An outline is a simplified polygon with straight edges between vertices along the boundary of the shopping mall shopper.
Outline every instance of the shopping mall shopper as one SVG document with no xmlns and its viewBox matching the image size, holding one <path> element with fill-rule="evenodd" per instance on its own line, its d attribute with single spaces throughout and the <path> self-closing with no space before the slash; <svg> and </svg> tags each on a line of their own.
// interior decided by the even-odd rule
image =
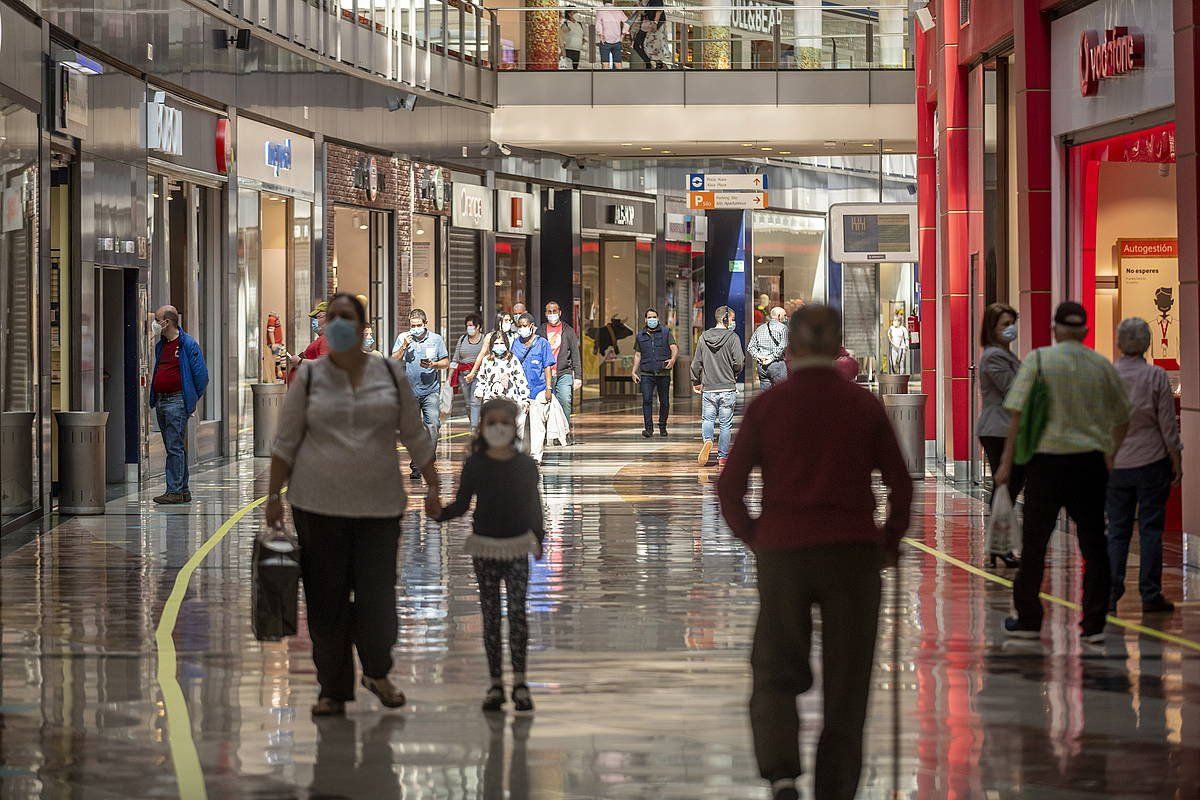
<svg viewBox="0 0 1200 800">
<path fill-rule="evenodd" d="M 471 429 L 477 428 L 480 403 L 474 393 L 473 375 L 484 345 L 484 335 L 482 331 L 482 316 L 472 311 L 464 319 L 465 331 L 458 341 L 451 359 L 451 380 L 456 381 L 461 391 L 467 408 Z"/>
<path fill-rule="evenodd" d="M 662 326 L 657 311 L 651 307 L 645 313 L 645 324 L 635 337 L 632 373 L 631 378 L 641 389 L 644 424 L 643 437 L 651 438 L 653 434 L 653 404 L 655 392 L 659 395 L 659 434 L 665 438 L 668 434 L 667 424 L 670 408 L 670 403 L 672 371 L 678 356 L 678 347 L 671 330 Z"/>
<path fill-rule="evenodd" d="M 155 333 L 155 363 L 151 381 L 149 404 L 155 410 L 165 450 L 166 492 L 152 499 L 159 504 L 177 504 L 191 502 L 189 475 L 185 442 L 188 420 L 207 387 L 209 375 L 202 351 L 195 339 L 181 329 L 179 312 L 174 306 L 164 305 L 155 312 L 152 329 Z"/>
<path fill-rule="evenodd" d="M 288 385 L 292 382 L 295 372 L 303 361 L 316 359 L 328 354 L 329 348 L 324 335 L 325 318 L 328 304 L 325 300 L 315 306 L 309 313 L 311 329 L 315 338 L 306 347 L 300 355 L 290 355 L 290 361 L 288 375 Z"/>
<path fill-rule="evenodd" d="M 602 0 L 603 6 L 596 11 L 595 24 L 599 47 L 600 62 L 602 69 L 620 69 L 623 58 L 623 37 L 631 30 L 626 13 L 614 6 L 614 0 Z"/>
<path fill-rule="evenodd" d="M 647 36 L 652 33 L 658 33 L 666 19 L 663 0 L 646 0 L 644 9 L 640 14 L 640 20 L 633 38 L 633 49 L 643 61 L 646 69 L 663 68 L 663 64 L 657 61 L 649 54 L 645 48 Z"/>
<path fill-rule="evenodd" d="M 511 316 L 514 322 L 523 314 L 527 313 L 526 305 L 522 302 L 518 302 L 514 303 L 511 309 Z"/>
<path fill-rule="evenodd" d="M 702 434 L 703 442 L 697 461 L 702 466 L 706 466 L 710 459 L 715 429 L 719 423 L 718 464 L 724 467 L 729 449 L 732 423 L 736 402 L 737 377 L 745 365 L 742 344 L 734 329 L 735 314 L 728 306 L 720 306 L 715 313 L 716 325 L 701 335 L 691 366 L 692 389 L 702 396 Z"/>
<path fill-rule="evenodd" d="M 1011 483 L 1018 436 L 1029 399 L 1034 395 L 1027 424 L 1043 428 L 1040 436 L 1026 437 L 1037 441 L 1026 469 L 1026 478 L 1021 561 L 1012 587 L 1016 616 L 1004 620 L 1006 634 L 1020 638 L 1039 638 L 1044 611 L 1040 597 L 1047 546 L 1063 508 L 1074 522 L 1084 564 L 1081 636 L 1089 644 L 1103 641 L 1111 582 L 1104 517 L 1108 479 L 1113 455 L 1119 451 L 1129 425 L 1130 405 L 1124 384 L 1111 362 L 1082 343 L 1088 332 L 1086 310 L 1079 303 L 1067 301 L 1059 305 L 1054 316 L 1055 345 L 1035 350 L 1023 363 L 1006 398 L 1004 407 L 1012 413 L 1002 464 L 993 479 L 998 486 Z M 1038 402 L 1043 390 L 1034 391 L 1036 384 L 1044 387 L 1049 403 Z"/>
<path fill-rule="evenodd" d="M 751 402 L 718 487 L 722 512 L 733 534 L 755 552 L 760 605 L 751 658 L 753 689 L 749 705 L 755 752 L 762 777 L 771 783 L 776 800 L 798 800 L 801 771 L 796 697 L 811 687 L 812 606 L 820 610 L 824 725 L 817 748 L 814 797 L 824 800 L 849 800 L 855 796 L 862 765 L 862 739 L 872 673 L 881 593 L 880 567 L 895 562 L 900 539 L 908 527 L 913 489 L 896 436 L 879 400 L 841 377 L 832 366 L 841 344 L 841 317 L 835 309 L 810 304 L 793 315 L 790 324 L 790 351 L 795 372 L 782 384 Z M 878 470 L 888 491 L 888 513 L 882 529 L 876 524 L 872 474 Z M 762 513 L 751 518 L 745 500 L 754 468 L 762 471 Z"/>
<path fill-rule="evenodd" d="M 764 391 L 787 379 L 788 371 L 785 359 L 788 343 L 788 333 L 786 312 L 781 306 L 771 308 L 766 321 L 758 326 L 751 337 L 748 347 L 749 354 L 757 363 L 757 374 Z"/>
<path fill-rule="evenodd" d="M 574 328 L 562 321 L 560 305 L 555 301 L 550 301 L 545 305 L 546 323 L 537 333 L 548 341 L 555 359 L 555 367 L 553 376 L 552 391 L 569 421 L 573 410 L 573 392 L 582 387 L 582 377 L 583 373 L 580 343 Z"/>
<path fill-rule="evenodd" d="M 1017 311 L 1008 305 L 993 302 L 985 311 L 980 332 L 980 343 L 982 350 L 978 366 L 979 381 L 982 406 L 976 425 L 976 431 L 993 477 L 1000 466 L 1010 422 L 1010 414 L 1004 407 L 1004 401 L 1021 365 L 1020 359 L 1010 348 L 1017 335 Z M 992 567 L 998 559 L 1007 567 L 1014 568 L 1020 564 L 1013 552 L 1013 541 L 988 540 L 988 554 Z M 1014 504 L 1024 485 L 1024 466 L 1014 464 L 1009 480 L 1008 491 Z"/>
<path fill-rule="evenodd" d="M 517 404 L 523 410 L 529 399 L 528 383 L 522 365 L 511 352 L 509 335 L 500 329 L 489 335 L 491 344 L 476 363 L 472 380 L 473 392 L 477 403 L 485 404 L 494 398 L 505 398 Z"/>
<path fill-rule="evenodd" d="M 440 429 L 441 371 L 449 366 L 449 357 L 445 343 L 441 335 L 428 329 L 426 312 L 418 308 L 411 311 L 409 315 L 410 330 L 397 336 L 392 353 L 392 358 L 403 362 L 411 388 L 420 405 L 425 424 L 432 442 L 436 446 Z M 414 460 L 410 464 L 410 477 L 415 480 L 421 477 L 420 465 Z"/>
<path fill-rule="evenodd" d="M 498 398 L 487 401 L 481 409 L 481 423 L 470 454 L 464 465 L 455 500 L 434 517 L 441 523 L 464 515 L 474 497 L 473 533 L 467 538 L 464 549 L 471 556 L 478 583 L 490 684 L 483 703 L 483 711 L 499 711 L 506 702 L 502 673 L 500 585 L 503 580 L 506 589 L 510 655 L 513 674 L 512 700 L 516 712 L 531 712 L 534 706 L 526 679 L 528 628 L 526 620 L 526 600 L 530 569 L 529 555 L 541 559 L 545 533 L 537 464 L 515 447 L 519 407 L 508 399 Z"/>
<path fill-rule="evenodd" d="M 578 17 L 578 12 L 568 9 L 564 14 L 564 18 L 559 31 L 559 40 L 562 55 L 569 61 L 573 70 L 578 70 L 585 43 L 587 31 L 583 23 Z"/>
<path fill-rule="evenodd" d="M 1162 537 L 1167 503 L 1173 483 L 1178 484 L 1182 477 L 1181 454 L 1182 446 L 1176 416 L 1173 391 L 1166 373 L 1162 368 L 1148 362 L 1145 356 L 1151 341 L 1151 330 L 1146 321 L 1137 317 L 1123 320 L 1117 330 L 1117 345 L 1122 354 L 1115 366 L 1126 387 L 1132 408 L 1128 432 L 1116 455 L 1107 490 L 1108 546 L 1112 578 L 1110 609 L 1114 614 L 1125 589 L 1126 566 L 1135 517 L 1140 541 L 1139 587 L 1143 613 L 1168 613 L 1175 608 L 1162 594 Z"/>
<path fill-rule="evenodd" d="M 545 444 L 546 426 L 551 398 L 552 373 L 556 362 L 549 344 L 545 339 L 537 335 L 533 318 L 529 313 L 522 313 L 517 319 L 517 335 L 511 346 L 512 352 L 521 365 L 528 383 L 529 399 L 523 418 L 519 420 L 519 430 L 524 432 L 523 438 L 526 450 L 536 463 L 541 463 Z"/>
<path fill-rule="evenodd" d="M 326 333 L 330 346 L 329 357 L 304 363 L 286 398 L 273 450 L 265 515 L 268 526 L 279 527 L 283 520 L 282 494 L 285 484 L 301 548 L 301 570 L 320 695 L 312 710 L 314 716 L 340 715 L 354 698 L 354 650 L 363 666 L 361 683 L 388 707 L 403 706 L 406 696 L 387 679 L 392 665 L 391 649 L 397 639 L 396 574 L 399 521 L 407 505 L 396 454 L 397 434 L 428 482 L 427 514 L 440 514 L 438 477 L 433 464 L 434 447 L 421 418 L 421 409 L 404 373 L 388 359 L 370 357 L 360 349 L 366 322 L 361 304 L 350 294 L 337 294 L 329 304 Z"/>
</svg>

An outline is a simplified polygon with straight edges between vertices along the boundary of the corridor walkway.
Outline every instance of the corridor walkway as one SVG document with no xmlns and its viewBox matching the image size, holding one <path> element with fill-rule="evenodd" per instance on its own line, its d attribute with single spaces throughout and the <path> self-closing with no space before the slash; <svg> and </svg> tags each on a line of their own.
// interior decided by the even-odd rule
<svg viewBox="0 0 1200 800">
<path fill-rule="evenodd" d="M 39 536 L 8 536 L 0 546 L 0 798 L 299 798 L 638 798 L 731 800 L 766 796 L 753 764 L 746 713 L 748 649 L 756 611 L 753 560 L 723 529 L 713 492 L 714 470 L 695 466 L 695 417 L 675 421 L 670 439 L 643 440 L 636 414 L 613 408 L 583 417 L 579 446 L 548 449 L 543 481 L 550 531 L 546 559 L 535 566 L 531 597 L 531 677 L 538 704 L 536 718 L 489 722 L 478 709 L 486 679 L 474 580 L 461 546 L 469 521 L 440 527 L 423 521 L 414 497 L 401 544 L 401 636 L 392 677 L 411 697 L 403 713 L 385 713 L 365 691 L 346 719 L 312 722 L 307 711 L 316 693 L 306 634 L 275 645 L 255 642 L 249 626 L 249 553 L 262 513 L 248 506 L 265 493 L 266 460 L 246 460 L 193 475 L 191 507 L 154 507 L 158 485 L 112 503 L 104 517 L 70 519 Z M 919 489 L 912 543 L 903 546 L 901 587 L 888 577 L 861 797 L 966 798 L 1052 797 L 1195 798 L 1200 788 L 1200 552 L 1168 548 L 1167 595 L 1187 602 L 1157 630 L 1141 629 L 1137 601 L 1121 611 L 1134 627 L 1114 627 L 1105 646 L 1080 648 L 1071 609 L 1054 604 L 1042 642 L 1007 643 L 998 634 L 1010 601 L 1006 588 L 982 570 L 981 503 L 931 478 Z M 1076 598 L 1079 566 L 1068 537 L 1059 534 L 1046 587 L 1056 598 Z M 820 712 L 819 692 L 803 700 L 805 749 L 810 764 Z M 446 483 L 452 483 L 466 438 L 444 440 L 441 452 Z M 1185 587 L 1181 561 L 1191 562 Z"/>
</svg>

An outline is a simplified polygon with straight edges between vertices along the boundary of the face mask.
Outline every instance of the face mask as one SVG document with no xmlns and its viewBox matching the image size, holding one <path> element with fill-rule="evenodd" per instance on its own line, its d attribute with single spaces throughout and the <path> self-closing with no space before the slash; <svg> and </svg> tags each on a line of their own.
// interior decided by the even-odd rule
<svg viewBox="0 0 1200 800">
<path fill-rule="evenodd" d="M 547 313 L 547 319 L 548 323 L 554 325 L 558 324 L 561 317 L 559 313 Z"/>
<path fill-rule="evenodd" d="M 507 321 L 501 323 L 502 324 L 501 328 L 504 333 L 510 333 L 512 329 L 512 323 Z"/>
<path fill-rule="evenodd" d="M 338 317 L 328 321 L 325 327 L 325 336 L 332 352 L 341 353 L 350 351 L 361 342 L 356 323 L 344 318 Z"/>
<path fill-rule="evenodd" d="M 507 446 L 512 444 L 515 438 L 515 426 L 508 423 L 494 423 L 487 424 L 484 428 L 482 434 L 485 441 L 489 447 L 495 448 Z"/>
<path fill-rule="evenodd" d="M 410 328 L 410 332 L 413 337 L 420 338 L 425 335 L 427 329 L 423 326 L 413 326 Z"/>
<path fill-rule="evenodd" d="M 523 339 L 531 337 L 533 333 L 533 328 L 526 326 L 522 326 L 518 328 L 518 335 Z"/>
<path fill-rule="evenodd" d="M 466 325 L 466 332 L 468 336 L 474 336 L 477 331 L 477 327 L 473 325 Z"/>
<path fill-rule="evenodd" d="M 651 329 L 657 328 L 659 324 L 659 318 L 646 318 L 646 326 Z"/>
<path fill-rule="evenodd" d="M 363 346 L 365 351 L 369 352 L 375 349 L 376 342 L 373 334 L 369 334 L 364 337 L 363 342 Z"/>
<path fill-rule="evenodd" d="M 311 318 L 311 330 L 314 335 L 318 335 L 320 332 L 320 326 L 318 320 L 315 318 Z"/>
<path fill-rule="evenodd" d="M 151 324 L 151 329 L 153 337 L 157 338 L 161 336 L 163 331 L 162 326 L 157 320 L 153 320 Z"/>
<path fill-rule="evenodd" d="M 497 341 L 492 346 L 492 351 L 496 356 L 501 357 L 507 353 L 507 346 L 503 342 Z"/>
<path fill-rule="evenodd" d="M 1014 342 L 1018 334 L 1018 329 L 1016 325 L 1010 325 L 1001 331 L 1000 337 L 1007 342 Z"/>
</svg>

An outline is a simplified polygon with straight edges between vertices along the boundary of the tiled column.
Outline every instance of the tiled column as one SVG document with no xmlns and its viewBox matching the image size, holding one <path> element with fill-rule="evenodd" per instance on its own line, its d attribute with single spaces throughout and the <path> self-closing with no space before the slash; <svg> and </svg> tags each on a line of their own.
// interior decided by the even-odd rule
<svg viewBox="0 0 1200 800">
<path fill-rule="evenodd" d="M 1184 444 L 1184 474 L 1182 490 L 1183 529 L 1192 534 L 1200 534 L 1200 268 L 1200 231 L 1196 222 L 1200 215 L 1200 156 L 1198 152 L 1198 119 L 1200 107 L 1200 82 L 1196 74 L 1196 59 L 1200 49 L 1200 0 L 1175 0 L 1175 93 L 1176 97 L 1177 197 L 1180 292 L 1179 314 L 1181 337 L 1182 428 Z"/>
<path fill-rule="evenodd" d="M 915 54 L 917 132 L 917 187 L 919 234 L 919 282 L 921 286 L 920 308 L 921 332 L 921 363 L 922 391 L 927 394 L 925 431 L 927 440 L 937 440 L 937 402 L 939 394 L 937 379 L 937 213 L 937 167 L 934 149 L 934 119 L 935 105 L 930 102 L 930 50 L 933 44 L 932 36 L 918 31 L 914 33 L 916 39 Z"/>
<path fill-rule="evenodd" d="M 1050 28 L 1048 19 L 1041 14 L 1039 0 L 1014 0 L 1015 60 L 1013 74 L 1016 92 L 1016 129 L 1017 151 L 1016 163 L 1009 167 L 1016 171 L 1018 207 L 1016 223 L 1018 231 L 1020 338 L 1024 350 L 1050 344 L 1052 246 L 1051 162 L 1052 142 L 1050 116 Z"/>
<path fill-rule="evenodd" d="M 525 40 L 526 68 L 530 70 L 554 70 L 558 69 L 559 51 L 558 34 L 562 19 L 556 8 L 558 4 L 552 0 L 530 0 L 528 5 L 532 7 L 548 7 L 546 11 L 527 11 L 525 21 Z"/>
</svg>

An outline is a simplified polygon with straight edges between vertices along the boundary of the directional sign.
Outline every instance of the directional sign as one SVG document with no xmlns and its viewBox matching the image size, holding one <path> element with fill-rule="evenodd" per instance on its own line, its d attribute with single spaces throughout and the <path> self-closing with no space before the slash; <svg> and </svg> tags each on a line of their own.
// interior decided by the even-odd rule
<svg viewBox="0 0 1200 800">
<path fill-rule="evenodd" d="M 693 191 L 688 193 L 688 201 L 689 209 L 696 210 L 727 209 L 763 209 L 768 207 L 768 195 L 764 192 L 733 192 Z"/>
<path fill-rule="evenodd" d="M 687 191 L 734 191 L 738 190 L 755 191 L 763 191 L 768 189 L 767 176 L 762 174 L 715 174 L 689 173 L 687 180 Z"/>
</svg>

